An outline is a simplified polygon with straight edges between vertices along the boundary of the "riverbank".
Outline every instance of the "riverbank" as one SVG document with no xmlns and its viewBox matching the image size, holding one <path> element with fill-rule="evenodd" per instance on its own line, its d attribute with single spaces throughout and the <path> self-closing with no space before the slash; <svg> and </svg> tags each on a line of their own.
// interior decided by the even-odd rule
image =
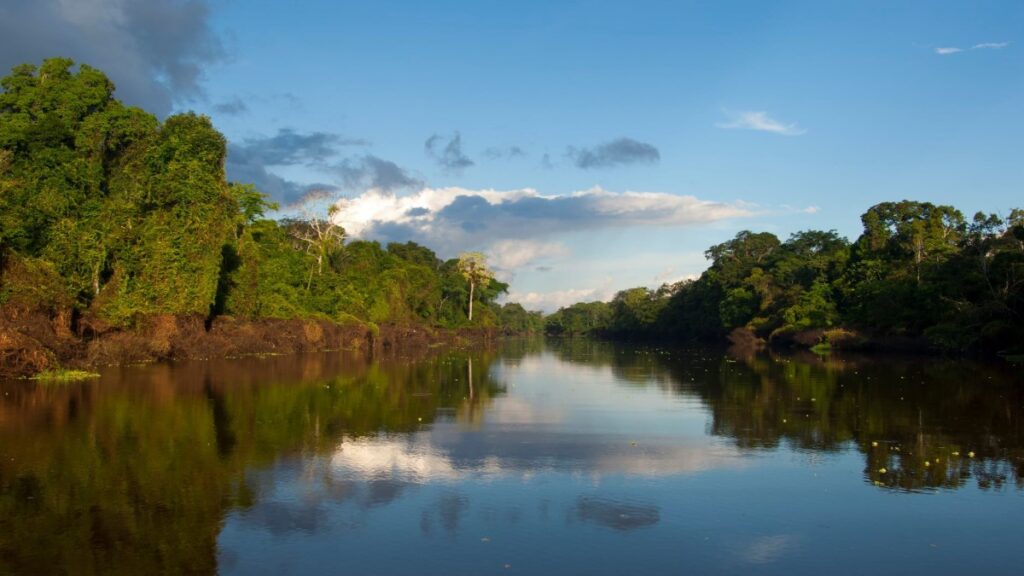
<svg viewBox="0 0 1024 576">
<path fill-rule="evenodd" d="M 865 331 L 847 327 L 830 327 L 781 332 L 774 333 L 766 339 L 760 338 L 749 329 L 737 328 L 727 337 L 732 343 L 749 341 L 755 339 L 773 347 L 806 349 L 814 351 L 840 350 L 862 352 L 878 352 L 924 354 L 938 354 L 943 352 L 923 337 L 918 337 L 872 334 Z"/>
<path fill-rule="evenodd" d="M 807 350 L 817 353 L 826 353 L 832 351 L 854 352 L 869 354 L 879 353 L 892 354 L 934 355 L 948 353 L 935 347 L 924 337 L 906 337 L 871 334 L 860 330 L 844 327 L 833 327 L 774 333 L 767 339 L 746 328 L 737 328 L 731 331 L 726 338 L 732 346 L 747 349 L 774 348 L 778 349 Z"/>
<path fill-rule="evenodd" d="M 642 335 L 628 335 L 599 333 L 568 335 L 551 334 L 547 336 L 593 338 L 609 342 L 651 345 L 675 345 L 685 347 L 705 347 L 740 351 L 744 354 L 764 350 L 812 352 L 819 355 L 831 352 L 855 353 L 866 355 L 899 355 L 961 357 L 981 360 L 999 359 L 1014 363 L 1024 363 L 1024 356 L 1009 349 L 1003 351 L 987 349 L 969 351 L 942 349 L 923 337 L 876 334 L 867 331 L 845 327 L 820 328 L 795 331 L 774 333 L 770 336 L 759 335 L 748 328 L 743 327 L 734 329 L 727 334 L 713 338 L 699 339 L 680 337 L 670 334 Z"/>
<path fill-rule="evenodd" d="M 0 310 L 0 378 L 24 377 L 59 368 L 89 369 L 101 366 L 134 364 L 173 360 L 226 358 L 250 355 L 277 354 L 346 349 L 381 353 L 419 350 L 439 346 L 492 340 L 497 333 L 490 329 L 436 329 L 414 326 L 359 324 L 342 324 L 322 319 L 245 319 L 223 316 L 210 320 L 198 315 L 154 315 L 141 318 L 132 329 L 115 327 L 94 319 L 76 319 L 70 314 L 56 314 L 7 308 Z"/>
</svg>

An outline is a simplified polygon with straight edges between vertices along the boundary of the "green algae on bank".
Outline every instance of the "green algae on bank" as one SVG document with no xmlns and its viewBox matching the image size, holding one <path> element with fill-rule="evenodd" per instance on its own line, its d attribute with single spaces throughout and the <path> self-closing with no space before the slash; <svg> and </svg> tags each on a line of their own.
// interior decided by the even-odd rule
<svg viewBox="0 0 1024 576">
<path fill-rule="evenodd" d="M 100 377 L 100 373 L 82 370 L 60 369 L 42 371 L 28 379 L 35 380 L 45 383 L 66 383 L 82 381 Z"/>
</svg>

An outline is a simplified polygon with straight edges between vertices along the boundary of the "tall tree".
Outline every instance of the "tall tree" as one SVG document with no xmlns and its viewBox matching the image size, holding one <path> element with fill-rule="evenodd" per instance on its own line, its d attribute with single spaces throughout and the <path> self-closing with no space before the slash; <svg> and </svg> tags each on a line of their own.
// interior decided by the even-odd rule
<svg viewBox="0 0 1024 576">
<path fill-rule="evenodd" d="M 940 262 L 957 250 L 958 243 L 965 232 L 966 224 L 961 212 L 950 206 L 905 200 L 900 202 L 886 202 L 871 207 L 862 217 L 864 232 L 858 243 L 860 249 L 891 261 L 912 262 L 915 283 L 921 284 L 922 272 L 926 264 Z"/>
<path fill-rule="evenodd" d="M 332 205 L 328 211 L 328 217 L 325 219 L 315 216 L 308 217 L 304 222 L 296 223 L 291 229 L 293 237 L 306 245 L 306 251 L 313 256 L 316 264 L 315 270 L 318 276 L 323 274 L 323 263 L 343 248 L 344 230 L 334 222 L 334 217 L 338 209 L 337 205 Z M 311 269 L 307 281 L 307 291 L 311 285 L 313 276 L 313 269 Z"/>
<path fill-rule="evenodd" d="M 473 302 L 477 286 L 485 289 L 494 277 L 494 273 L 487 266 L 486 258 L 482 253 L 476 252 L 467 252 L 460 255 L 458 261 L 458 269 L 469 285 L 470 289 L 468 301 L 468 319 L 472 322 L 473 314 Z"/>
</svg>

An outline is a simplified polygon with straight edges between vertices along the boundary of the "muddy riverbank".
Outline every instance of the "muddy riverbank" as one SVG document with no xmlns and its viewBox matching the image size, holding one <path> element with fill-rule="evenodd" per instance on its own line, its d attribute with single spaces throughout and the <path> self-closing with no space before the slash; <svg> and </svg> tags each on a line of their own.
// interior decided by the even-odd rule
<svg viewBox="0 0 1024 576">
<path fill-rule="evenodd" d="M 445 330 L 411 326 L 360 324 L 339 324 L 325 319 L 244 319 L 225 316 L 209 319 L 196 315 L 154 315 L 139 319 L 133 328 L 114 327 L 97 320 L 79 319 L 70 314 L 37 312 L 11 308 L 0 310 L 0 377 L 22 377 L 57 368 L 84 368 L 174 360 L 223 358 L 264 354 L 288 354 L 310 351 L 348 349 L 383 353 L 415 350 L 447 345 L 488 341 L 496 336 L 494 331 L 486 329 Z"/>
</svg>

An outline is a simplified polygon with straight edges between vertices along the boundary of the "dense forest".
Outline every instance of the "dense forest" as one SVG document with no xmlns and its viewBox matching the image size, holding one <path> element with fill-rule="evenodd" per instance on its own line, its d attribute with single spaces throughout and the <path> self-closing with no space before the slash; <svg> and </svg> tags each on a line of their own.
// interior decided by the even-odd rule
<svg viewBox="0 0 1024 576">
<path fill-rule="evenodd" d="M 113 98 L 114 86 L 101 71 L 63 59 L 49 59 L 40 66 L 21 65 L 0 82 L 0 307 L 40 310 L 127 329 L 151 314 L 321 319 L 340 323 L 493 328 L 511 332 L 546 331 L 550 334 L 716 341 L 737 330 L 769 341 L 838 346 L 884 342 L 953 351 L 1024 353 L 1024 210 L 1014 209 L 1004 216 L 979 213 L 968 219 L 954 207 L 907 201 L 877 204 L 862 216 L 864 231 L 854 243 L 831 231 L 800 231 L 783 242 L 773 234 L 744 231 L 705 252 L 711 266 L 697 279 L 652 289 L 640 287 L 619 292 L 611 302 L 579 303 L 544 318 L 517 305 L 495 303 L 508 286 L 494 278 L 481 255 L 472 253 L 446 261 L 421 245 L 349 240 L 328 213 L 278 220 L 267 217 L 279 208 L 250 184 L 228 182 L 224 168 L 226 141 L 206 117 L 187 112 L 162 120 Z"/>
<path fill-rule="evenodd" d="M 799 231 L 784 242 L 771 233 L 739 232 L 733 239 L 708 249 L 705 254 L 712 265 L 697 279 L 651 289 L 642 287 L 620 291 L 611 302 L 580 303 L 557 311 L 545 320 L 549 334 L 593 334 L 629 338 L 668 338 L 688 340 L 720 340 L 735 329 L 771 341 L 826 346 L 878 345 L 923 348 L 948 351 L 1024 352 L 1024 210 L 1012 209 L 1006 217 L 978 212 L 969 220 L 956 208 L 923 202 L 905 201 L 877 204 L 862 215 L 863 234 L 853 243 L 831 231 Z"/>
<path fill-rule="evenodd" d="M 126 106 L 113 97 L 114 85 L 101 71 L 63 59 L 49 59 L 40 66 L 21 65 L 0 83 L 0 305 L 23 309 L 44 309 L 125 328 L 153 313 L 256 318 L 318 318 L 343 323 L 502 328 L 515 331 L 541 328 L 541 317 L 516 304 L 498 305 L 494 301 L 508 286 L 494 279 L 478 255 L 444 261 L 423 245 L 346 241 L 344 230 L 332 224 L 329 214 L 277 220 L 266 217 L 277 207 L 251 185 L 228 182 L 225 172 L 226 141 L 206 117 L 187 112 L 162 120 L 140 109 Z M 472 319 L 472 301 L 478 302 Z"/>
</svg>

